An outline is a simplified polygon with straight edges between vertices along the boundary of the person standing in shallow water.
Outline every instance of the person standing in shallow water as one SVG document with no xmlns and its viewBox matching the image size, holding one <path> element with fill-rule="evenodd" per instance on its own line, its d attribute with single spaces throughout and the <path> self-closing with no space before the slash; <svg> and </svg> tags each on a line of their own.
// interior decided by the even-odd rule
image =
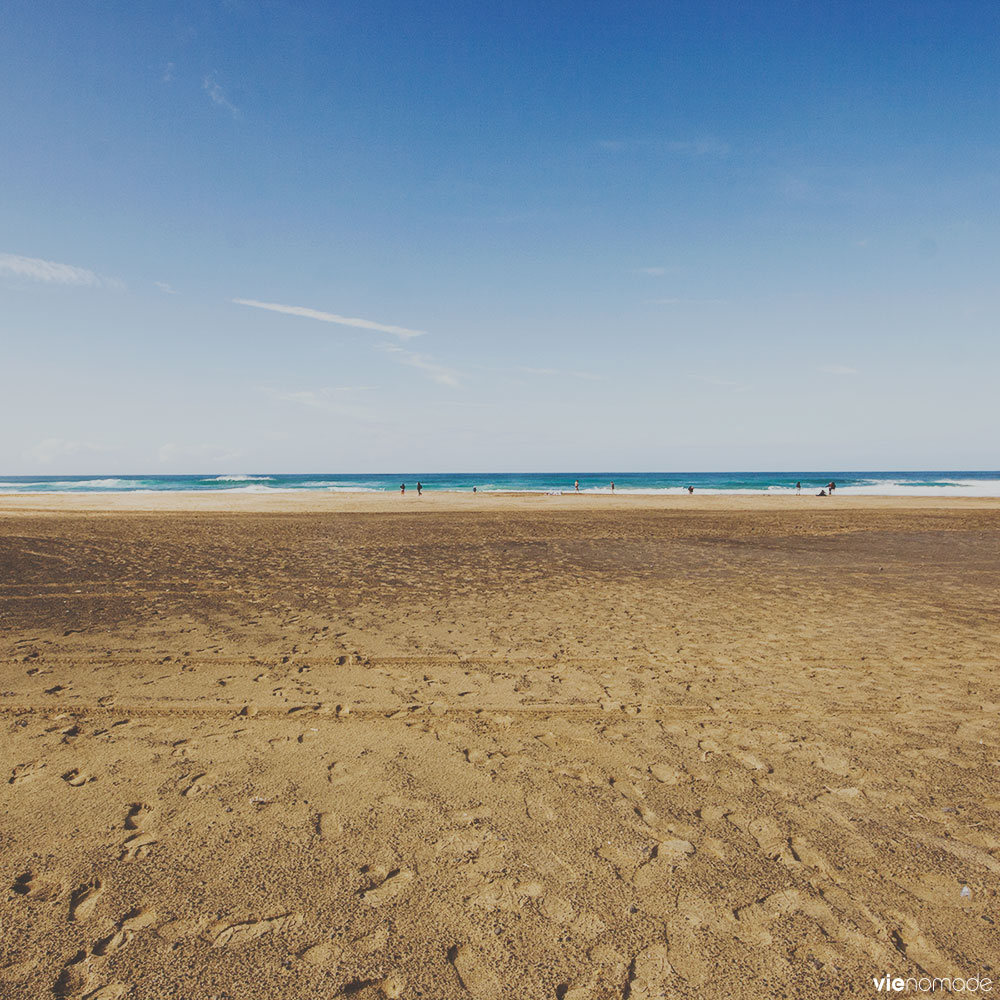
<svg viewBox="0 0 1000 1000">
<path fill-rule="evenodd" d="M 406 487 L 404 482 L 400 486 L 400 493 L 405 495 L 405 491 Z"/>
<path fill-rule="evenodd" d="M 610 486 L 611 492 L 614 493 L 615 491 L 615 485 L 614 481 L 611 481 Z"/>
<path fill-rule="evenodd" d="M 574 487 L 575 491 L 579 493 L 579 480 L 575 480 Z"/>
<path fill-rule="evenodd" d="M 416 485 L 418 496 L 422 496 L 422 483 L 418 481 Z"/>
</svg>

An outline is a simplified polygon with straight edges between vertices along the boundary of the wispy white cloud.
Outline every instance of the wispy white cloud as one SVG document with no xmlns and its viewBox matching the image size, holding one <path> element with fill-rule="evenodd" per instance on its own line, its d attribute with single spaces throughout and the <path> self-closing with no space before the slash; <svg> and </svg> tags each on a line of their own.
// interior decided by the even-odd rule
<svg viewBox="0 0 1000 1000">
<path fill-rule="evenodd" d="M 160 281 L 155 281 L 154 283 L 157 288 L 167 294 L 173 295 L 177 294 L 176 290 L 168 283 Z"/>
<path fill-rule="evenodd" d="M 852 367 L 840 364 L 827 364 L 819 367 L 819 371 L 827 374 L 840 375 L 854 375 L 859 374 L 858 370 Z"/>
<path fill-rule="evenodd" d="M 42 440 L 27 450 L 26 454 L 28 458 L 41 464 L 50 464 L 56 460 L 83 454 L 102 454 L 114 450 L 106 446 L 90 442 L 83 442 L 54 437 L 50 437 Z"/>
<path fill-rule="evenodd" d="M 0 276 L 7 276 L 67 286 L 121 288 L 123 283 L 117 279 L 104 277 L 88 269 L 57 262 L 5 253 L 0 253 Z"/>
<path fill-rule="evenodd" d="M 462 376 L 461 372 L 440 364 L 425 354 L 418 354 L 390 344 L 381 344 L 380 349 L 397 363 L 411 367 L 423 372 L 431 380 L 440 384 L 452 387 L 459 387 Z"/>
<path fill-rule="evenodd" d="M 231 299 L 233 303 L 290 315 L 299 316 L 329 323 L 393 334 L 403 339 L 411 338 L 423 335 L 424 331 L 374 322 L 366 319 L 346 317 L 305 307 L 286 305 L 239 298 Z"/>
<path fill-rule="evenodd" d="M 214 105 L 227 111 L 235 118 L 240 117 L 241 112 L 236 106 L 231 103 L 216 78 L 214 73 L 203 78 L 203 88 L 208 95 Z"/>
</svg>

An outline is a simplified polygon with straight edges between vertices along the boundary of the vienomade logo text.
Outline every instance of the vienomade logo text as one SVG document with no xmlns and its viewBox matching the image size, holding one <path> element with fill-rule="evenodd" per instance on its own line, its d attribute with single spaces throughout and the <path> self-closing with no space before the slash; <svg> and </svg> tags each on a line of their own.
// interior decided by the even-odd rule
<svg viewBox="0 0 1000 1000">
<path fill-rule="evenodd" d="M 929 993 L 942 991 L 956 993 L 992 993 L 993 980 L 976 975 L 968 978 L 956 977 L 898 977 L 887 973 L 879 978 L 873 977 L 873 985 L 878 993 L 902 993 L 906 992 Z"/>
</svg>

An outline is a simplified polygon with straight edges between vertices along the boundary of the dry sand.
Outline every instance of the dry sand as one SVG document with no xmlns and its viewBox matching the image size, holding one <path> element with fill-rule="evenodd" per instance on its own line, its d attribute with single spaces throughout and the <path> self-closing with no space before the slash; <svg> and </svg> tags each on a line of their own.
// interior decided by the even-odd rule
<svg viewBox="0 0 1000 1000">
<path fill-rule="evenodd" d="M 871 997 L 882 975 L 1000 976 L 1000 734 L 1000 614 L 1000 503 L 803 498 L 275 497 L 230 494 L 225 497 L 19 497 L 0 500 L 0 994 L 7 1000 L 70 997 L 138 1000 L 232 998 L 560 998 Z"/>
</svg>

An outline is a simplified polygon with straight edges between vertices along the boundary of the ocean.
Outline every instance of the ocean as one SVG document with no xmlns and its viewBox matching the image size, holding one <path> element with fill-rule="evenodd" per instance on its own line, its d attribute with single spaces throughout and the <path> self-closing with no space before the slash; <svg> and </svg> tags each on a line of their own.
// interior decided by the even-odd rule
<svg viewBox="0 0 1000 1000">
<path fill-rule="evenodd" d="M 573 491 L 576 479 L 582 493 L 610 493 L 612 480 L 617 494 L 681 494 L 691 487 L 701 494 L 794 494 L 796 481 L 802 483 L 802 493 L 817 492 L 831 481 L 836 483 L 837 495 L 1000 497 L 1000 471 L 784 471 L 780 472 L 657 473 L 645 472 L 545 473 L 513 473 L 271 474 L 68 476 L 8 476 L 0 480 L 0 494 L 37 493 L 62 493 L 79 494 L 192 491 L 263 493 L 298 491 L 359 492 L 398 492 L 401 482 L 414 489 L 418 479 L 426 490 L 498 493 Z"/>
</svg>

